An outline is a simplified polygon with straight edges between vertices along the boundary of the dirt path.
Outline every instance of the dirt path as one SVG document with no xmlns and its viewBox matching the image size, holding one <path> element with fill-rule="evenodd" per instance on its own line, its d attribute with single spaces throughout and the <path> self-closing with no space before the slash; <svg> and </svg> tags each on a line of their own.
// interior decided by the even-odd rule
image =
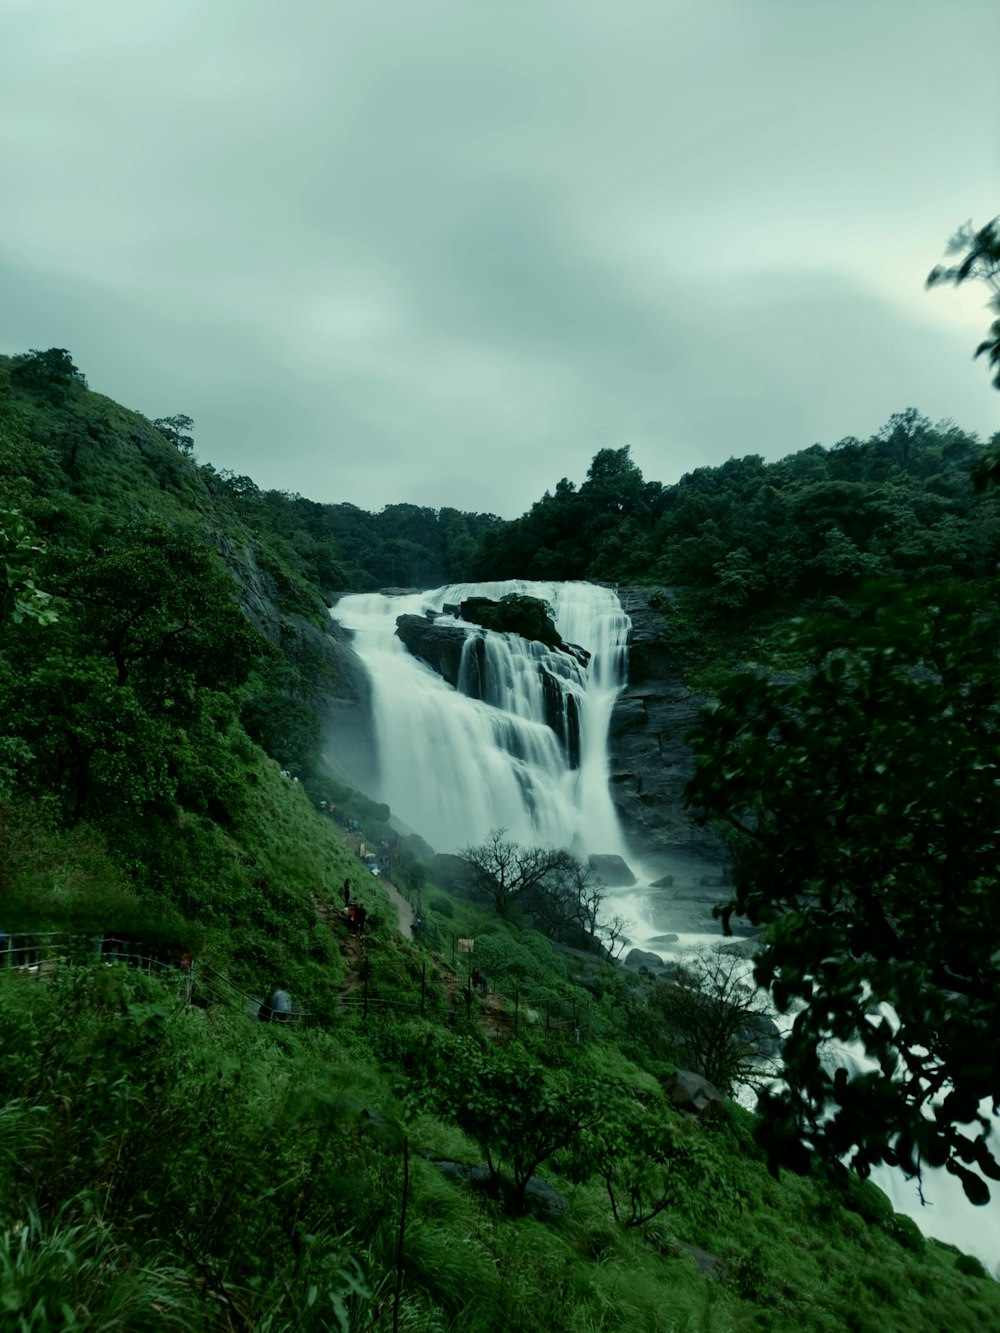
<svg viewBox="0 0 1000 1333">
<path fill-rule="evenodd" d="M 383 878 L 378 881 L 385 890 L 390 900 L 396 908 L 398 914 L 399 932 L 406 939 L 413 939 L 412 928 L 414 917 L 413 909 L 392 883 Z"/>
</svg>

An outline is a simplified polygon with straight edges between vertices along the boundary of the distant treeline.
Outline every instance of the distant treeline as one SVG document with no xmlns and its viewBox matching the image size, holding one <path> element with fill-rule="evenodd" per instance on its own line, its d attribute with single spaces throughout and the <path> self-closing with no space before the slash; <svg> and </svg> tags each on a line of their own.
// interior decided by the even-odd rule
<svg viewBox="0 0 1000 1333">
<path fill-rule="evenodd" d="M 772 464 L 755 454 L 693 471 L 671 486 L 645 480 L 626 448 L 598 452 L 580 488 L 564 478 L 521 518 L 485 533 L 473 567 L 478 577 L 522 577 L 652 582 L 700 589 L 720 611 L 743 614 L 780 599 L 842 594 L 867 577 L 891 575 L 908 580 L 950 575 L 975 579 L 993 572 L 1000 549 L 997 495 L 976 493 L 970 473 L 986 447 L 977 437 L 948 422 L 933 425 L 912 408 L 896 415 L 870 440 L 844 439 L 829 449 L 817 444 Z"/>
</svg>

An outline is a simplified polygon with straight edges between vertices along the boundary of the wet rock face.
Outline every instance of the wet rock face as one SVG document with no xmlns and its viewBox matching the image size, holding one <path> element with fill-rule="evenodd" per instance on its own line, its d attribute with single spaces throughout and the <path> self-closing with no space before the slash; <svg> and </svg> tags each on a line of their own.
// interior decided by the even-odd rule
<svg viewBox="0 0 1000 1333">
<path fill-rule="evenodd" d="M 718 861 L 726 856 L 715 834 L 698 826 L 683 805 L 683 791 L 693 771 L 693 757 L 683 738 L 694 725 L 705 697 L 691 692 L 683 682 L 681 670 L 664 638 L 668 624 L 662 612 L 650 603 L 657 590 L 646 588 L 621 588 L 622 605 L 632 621 L 628 682 L 613 710 L 609 735 L 610 791 L 629 839 L 638 847 L 656 852 L 681 850 Z"/>
<path fill-rule="evenodd" d="M 468 631 L 461 626 L 440 624 L 436 619 L 411 614 L 398 617 L 396 623 L 398 636 L 412 654 L 429 665 L 451 685 L 458 688 L 461 659 Z"/>
<path fill-rule="evenodd" d="M 324 614 L 327 608 L 317 598 L 318 624 L 300 615 L 281 610 L 279 591 L 272 576 L 259 566 L 253 547 L 221 536 L 216 549 L 234 578 L 236 599 L 248 621 L 298 669 L 304 692 L 303 699 L 313 707 L 319 719 L 323 742 L 334 755 L 335 765 L 349 782 L 365 789 L 374 778 L 374 747 L 371 720 L 370 685 L 367 672 L 351 645 L 349 633 Z"/>
</svg>

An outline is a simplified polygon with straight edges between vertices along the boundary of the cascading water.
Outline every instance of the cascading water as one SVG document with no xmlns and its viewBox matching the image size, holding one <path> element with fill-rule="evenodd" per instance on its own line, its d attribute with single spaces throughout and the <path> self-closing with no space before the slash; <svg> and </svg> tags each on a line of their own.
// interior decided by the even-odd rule
<svg viewBox="0 0 1000 1333">
<path fill-rule="evenodd" d="M 407 595 L 362 594 L 343 597 L 331 614 L 354 634 L 354 646 L 369 672 L 372 687 L 379 798 L 389 804 L 394 814 L 442 851 L 478 843 L 494 828 L 504 827 L 511 838 L 524 843 L 571 847 L 580 855 L 591 851 L 624 854 L 623 840 L 608 788 L 607 732 L 614 701 L 625 679 L 629 622 L 614 591 L 593 585 L 512 581 L 448 587 Z M 484 631 L 443 611 L 475 595 L 496 601 L 513 592 L 548 601 L 560 637 L 592 654 L 586 668 L 572 655 L 513 635 Z M 461 626 L 468 631 L 457 690 L 409 652 L 395 632 L 397 617 L 431 611 L 438 626 Z M 552 726 L 554 706 L 560 726 Z"/>
</svg>

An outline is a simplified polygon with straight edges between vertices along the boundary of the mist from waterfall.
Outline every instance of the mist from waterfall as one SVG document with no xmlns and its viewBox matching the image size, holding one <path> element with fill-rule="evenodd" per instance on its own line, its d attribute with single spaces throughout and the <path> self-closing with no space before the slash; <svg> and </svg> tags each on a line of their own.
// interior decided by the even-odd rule
<svg viewBox="0 0 1000 1333">
<path fill-rule="evenodd" d="M 353 645 L 370 675 L 378 778 L 372 795 L 388 804 L 394 815 L 442 852 L 480 842 L 492 828 L 504 827 L 516 842 L 570 847 L 576 854 L 626 852 L 608 786 L 607 734 L 612 708 L 625 679 L 630 622 L 613 590 L 586 583 L 506 582 L 452 585 L 412 595 L 363 594 L 347 596 L 336 605 L 331 615 L 354 634 Z M 467 629 L 466 659 L 476 638 L 483 638 L 487 685 L 482 698 L 467 697 L 409 652 L 396 633 L 397 617 L 435 612 L 438 623 Z M 559 636 L 592 654 L 587 668 L 569 654 L 513 635 L 484 630 L 443 612 L 474 595 L 497 600 L 514 592 L 548 601 Z M 565 714 L 579 717 L 579 754 L 568 731 L 558 734 L 546 721 L 543 675 L 556 682 L 566 702 Z"/>
</svg>

